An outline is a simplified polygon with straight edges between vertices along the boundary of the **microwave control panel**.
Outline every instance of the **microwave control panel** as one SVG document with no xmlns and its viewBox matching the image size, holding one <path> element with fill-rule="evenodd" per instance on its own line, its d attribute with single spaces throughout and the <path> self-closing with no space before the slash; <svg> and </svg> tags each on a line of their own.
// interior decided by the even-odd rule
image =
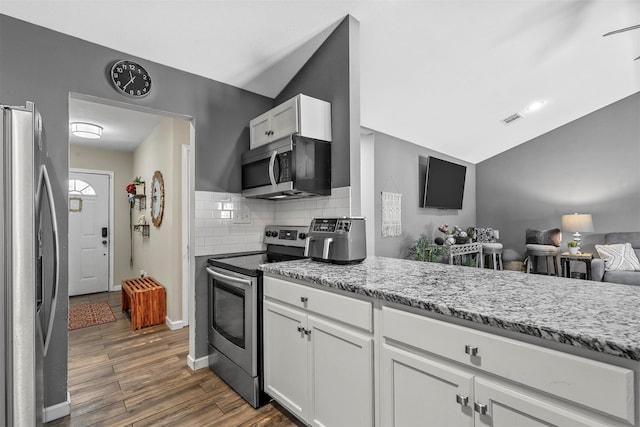
<svg viewBox="0 0 640 427">
<path fill-rule="evenodd" d="M 328 233 L 337 232 L 349 232 L 351 228 L 351 220 L 347 219 L 340 219 L 334 218 L 332 219 L 315 219 L 312 224 L 311 231 L 318 232 L 330 232 Z"/>
</svg>

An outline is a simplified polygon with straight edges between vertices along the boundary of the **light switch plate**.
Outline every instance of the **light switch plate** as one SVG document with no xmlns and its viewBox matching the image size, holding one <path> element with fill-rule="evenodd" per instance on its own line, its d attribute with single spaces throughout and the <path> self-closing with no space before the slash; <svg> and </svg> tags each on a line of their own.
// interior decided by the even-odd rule
<svg viewBox="0 0 640 427">
<path fill-rule="evenodd" d="M 233 223 L 236 224 L 250 224 L 251 222 L 251 214 L 249 210 L 237 210 L 239 211 L 234 211 L 234 216 Z"/>
</svg>

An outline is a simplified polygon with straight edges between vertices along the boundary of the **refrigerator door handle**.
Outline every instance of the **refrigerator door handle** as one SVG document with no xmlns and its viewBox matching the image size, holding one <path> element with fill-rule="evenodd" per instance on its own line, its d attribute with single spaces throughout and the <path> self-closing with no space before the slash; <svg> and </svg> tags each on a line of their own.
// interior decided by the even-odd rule
<svg viewBox="0 0 640 427">
<path fill-rule="evenodd" d="M 44 355 L 46 355 L 53 330 L 53 326 L 57 304 L 57 299 L 59 288 L 59 264 L 60 260 L 59 245 L 59 237 L 55 206 L 52 188 L 46 165 L 42 164 L 40 168 L 40 173 L 36 195 L 36 199 L 39 203 L 42 189 L 46 191 L 52 224 L 53 241 L 54 249 L 53 277 L 54 281 L 53 291 L 47 329 L 44 338 Z M 37 212 L 41 213 L 38 205 L 37 206 Z"/>
</svg>

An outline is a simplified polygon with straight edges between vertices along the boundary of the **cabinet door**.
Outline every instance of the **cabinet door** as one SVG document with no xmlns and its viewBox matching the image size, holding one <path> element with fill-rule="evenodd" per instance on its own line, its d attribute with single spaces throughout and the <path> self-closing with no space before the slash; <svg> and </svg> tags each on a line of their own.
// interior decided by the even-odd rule
<svg viewBox="0 0 640 427">
<path fill-rule="evenodd" d="M 271 119 L 271 113 L 267 112 L 250 121 L 250 149 L 258 147 L 267 143 L 271 141 Z"/>
<path fill-rule="evenodd" d="M 336 323 L 323 320 L 309 314 L 308 319 L 308 327 L 311 332 L 310 338 L 310 359 L 309 382 L 311 386 L 310 424 L 317 426 L 373 426 L 373 338 L 353 331 Z"/>
<path fill-rule="evenodd" d="M 400 427 L 404 426 L 411 427 L 422 426 L 457 427 L 474 425 L 473 406 L 473 375 L 447 364 L 441 363 L 413 353 L 383 343 L 381 355 L 381 425 Z"/>
<path fill-rule="evenodd" d="M 581 426 L 603 426 L 620 425 L 615 421 L 606 422 L 599 422 L 591 417 L 586 417 L 563 407 L 562 401 L 545 401 L 483 378 L 475 378 L 475 402 L 480 406 L 476 408 L 476 426 L 513 427 L 511 426 L 525 427 L 560 426 L 564 427 Z"/>
<path fill-rule="evenodd" d="M 290 135 L 299 131 L 298 110 L 298 98 L 295 97 L 279 105 L 271 110 L 271 140 L 276 140 Z"/>
<path fill-rule="evenodd" d="M 307 419 L 308 413 L 307 350 L 308 336 L 297 329 L 306 327 L 306 317 L 303 312 L 268 301 L 264 301 L 264 386 L 265 392 L 275 399 L 295 415 L 303 419 Z"/>
</svg>

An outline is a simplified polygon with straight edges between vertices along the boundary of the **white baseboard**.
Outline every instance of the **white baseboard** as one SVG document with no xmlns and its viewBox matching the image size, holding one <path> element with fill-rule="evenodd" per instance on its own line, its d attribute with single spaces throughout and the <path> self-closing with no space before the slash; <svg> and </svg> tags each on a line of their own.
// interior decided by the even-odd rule
<svg viewBox="0 0 640 427">
<path fill-rule="evenodd" d="M 166 317 L 165 322 L 168 327 L 172 330 L 182 329 L 185 325 L 183 324 L 186 323 L 182 320 L 176 321 L 172 321 L 170 318 Z"/>
<path fill-rule="evenodd" d="M 116 291 L 121 291 L 122 287 L 120 283 L 119 285 L 113 285 L 111 291 L 115 292 Z"/>
<path fill-rule="evenodd" d="M 70 414 L 70 395 L 67 391 L 67 397 L 66 401 L 47 407 L 43 408 L 43 422 L 46 423 L 66 416 Z"/>
<path fill-rule="evenodd" d="M 187 357 L 187 362 L 189 367 L 194 371 L 199 370 L 204 368 L 208 368 L 209 365 L 208 360 L 208 356 L 201 357 L 197 359 L 193 359 L 192 355 L 190 353 Z"/>
</svg>

